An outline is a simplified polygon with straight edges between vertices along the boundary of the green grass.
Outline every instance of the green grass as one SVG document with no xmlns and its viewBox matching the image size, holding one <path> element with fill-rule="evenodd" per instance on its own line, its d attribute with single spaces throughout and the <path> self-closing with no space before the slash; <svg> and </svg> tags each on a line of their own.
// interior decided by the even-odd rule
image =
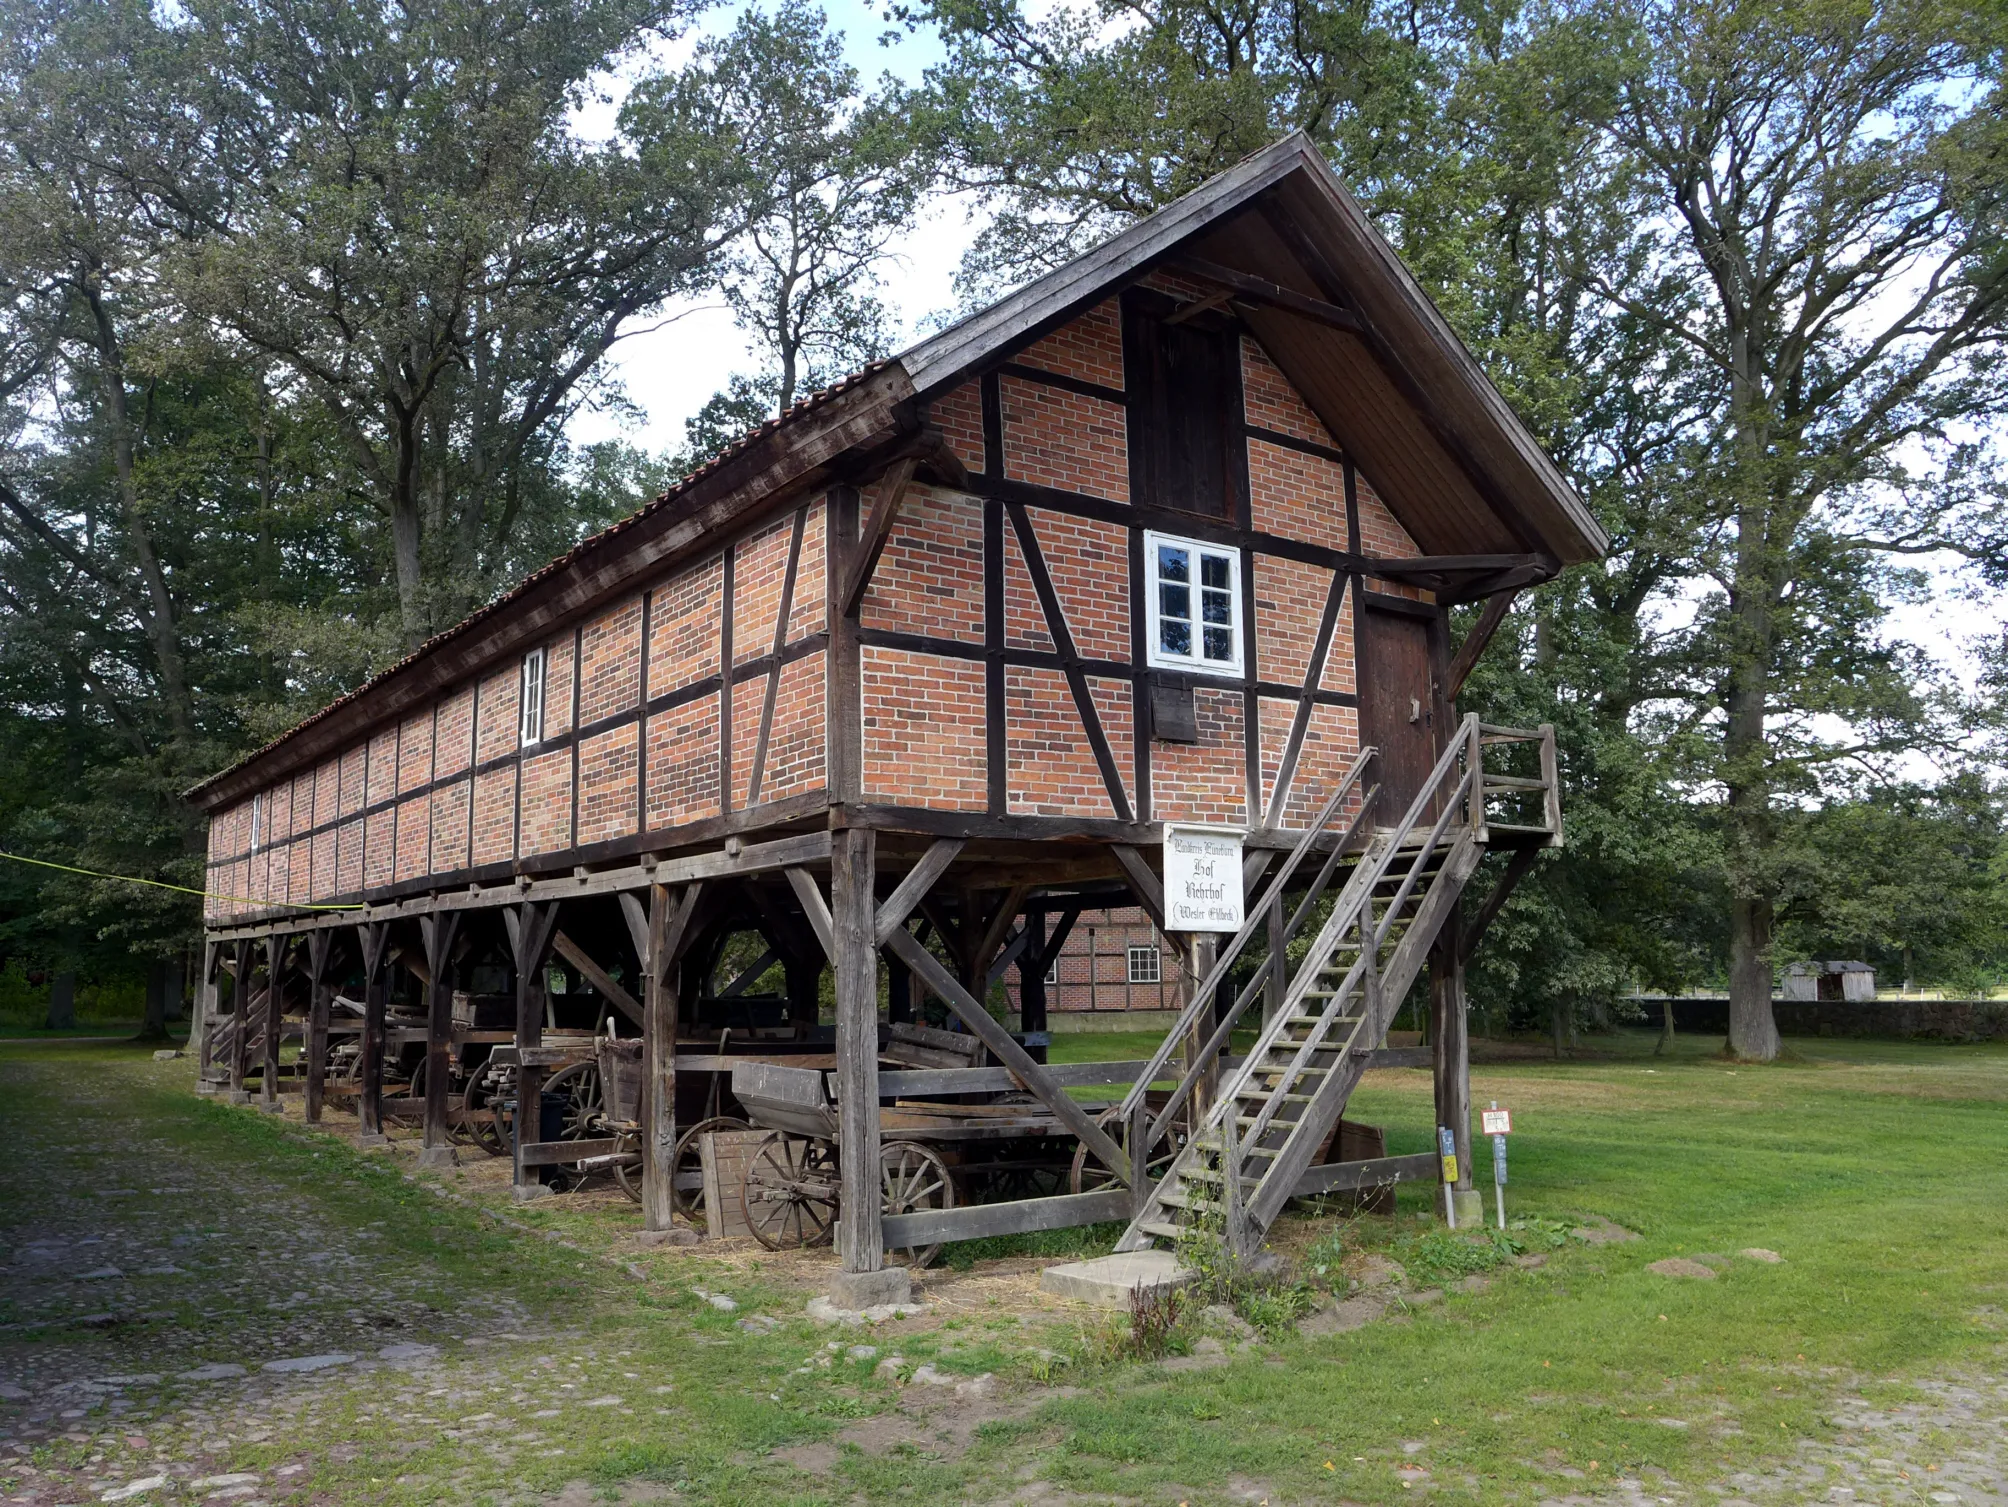
<svg viewBox="0 0 2008 1507">
<path fill-rule="evenodd" d="M 947 1370 L 1067 1380 L 1079 1390 L 983 1427 L 967 1453 L 842 1451 L 825 1477 L 766 1459 L 773 1447 L 828 1438 L 893 1402 L 865 1365 L 795 1376 L 828 1336 L 795 1319 L 756 1339 L 687 1295 L 717 1269 L 696 1253 L 651 1255 L 646 1285 L 490 1225 L 298 1132 L 188 1097 L 183 1063 L 155 1065 L 122 1048 L 0 1047 L 0 1061 L 86 1072 L 125 1062 L 150 1085 L 125 1102 L 220 1169 L 255 1164 L 297 1182 L 343 1222 L 389 1221 L 397 1258 L 429 1274 L 428 1287 L 500 1291 L 579 1327 L 589 1343 L 631 1350 L 633 1370 L 676 1377 L 672 1416 L 584 1419 L 565 1459 L 530 1473 L 524 1484 L 649 1477 L 698 1502 L 1002 1502 L 1032 1476 L 1076 1492 L 1150 1501 L 1229 1502 L 1231 1478 L 1258 1483 L 1273 1501 L 1388 1502 L 1411 1496 L 1394 1469 L 1420 1463 L 1445 1501 L 1532 1501 L 1657 1468 L 1692 1491 L 1785 1458 L 1802 1439 L 1827 1437 L 1832 1399 L 1853 1386 L 1890 1399 L 1924 1379 L 2002 1362 L 2008 1239 L 2008 1047 L 1801 1040 L 1792 1059 L 1764 1069 L 1723 1062 L 1717 1040 L 1684 1038 L 1662 1059 L 1645 1033 L 1592 1041 L 1592 1058 L 1477 1066 L 1473 1099 L 1514 1109 L 1510 1216 L 1553 1224 L 1601 1214 L 1641 1233 L 1635 1243 L 1551 1248 L 1541 1270 L 1495 1269 L 1493 1285 L 1339 1337 L 1283 1341 L 1209 1371 L 1095 1361 L 1090 1324 L 1061 1320 L 1025 1331 L 1009 1313 L 866 1337 Z M 362 1400 L 319 1432 L 361 1446 L 355 1461 L 321 1464 L 314 1485 L 329 1501 L 486 1499 L 481 1481 L 450 1498 L 370 1486 L 392 1472 L 419 1481 L 453 1468 L 451 1445 L 402 1443 L 396 1420 L 363 1415 Z M 1404 1189 L 1399 1218 L 1357 1220 L 1339 1238 L 1408 1261 L 1419 1279 L 1449 1280 L 1476 1264 L 1417 1217 L 1427 1194 Z M 1427 1148 L 1433 1119 L 1426 1072 L 1373 1074 L 1348 1115 L 1387 1127 L 1391 1153 Z M 590 1246 L 633 1227 L 632 1211 L 536 1206 L 522 1217 Z M 1714 1282 L 1672 1281 L 1644 1270 L 1655 1259 L 1754 1246 L 1782 1253 L 1782 1266 L 1735 1259 Z M 1154 1039 L 1098 1035 L 1055 1039 L 1056 1061 L 1144 1056 Z M 743 1302 L 791 1316 L 801 1302 L 750 1271 L 730 1278 Z M 18 1078 L 0 1121 L 49 1111 L 54 1099 Z M 1056 1375 L 1028 1365 L 1028 1343 L 1074 1356 Z M 1106 1230 L 1051 1236 L 1055 1257 L 1094 1247 Z M 1296 1248 L 1339 1225 L 1292 1221 L 1283 1242 Z"/>
</svg>

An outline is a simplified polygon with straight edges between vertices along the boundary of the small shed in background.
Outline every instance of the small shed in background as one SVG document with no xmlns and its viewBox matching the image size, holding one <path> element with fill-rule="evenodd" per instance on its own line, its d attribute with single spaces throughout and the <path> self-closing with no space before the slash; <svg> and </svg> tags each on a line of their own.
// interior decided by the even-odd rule
<svg viewBox="0 0 2008 1507">
<path fill-rule="evenodd" d="M 1789 965 L 1785 971 L 1781 996 L 1787 1000 L 1873 1001 L 1876 997 L 1875 975 L 1872 966 L 1862 961 L 1814 961 Z"/>
</svg>

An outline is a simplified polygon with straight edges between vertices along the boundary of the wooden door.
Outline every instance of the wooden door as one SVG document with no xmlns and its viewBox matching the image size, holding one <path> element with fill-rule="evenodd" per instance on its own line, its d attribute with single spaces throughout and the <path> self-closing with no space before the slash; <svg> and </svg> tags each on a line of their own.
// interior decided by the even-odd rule
<svg viewBox="0 0 2008 1507">
<path fill-rule="evenodd" d="M 1368 602 L 1363 613 L 1361 648 L 1358 663 L 1361 740 L 1381 750 L 1377 778 L 1383 787 L 1377 808 L 1378 823 L 1388 826 L 1398 822 L 1428 778 L 1438 755 L 1433 709 L 1429 619 L 1406 612 L 1379 608 Z"/>
</svg>

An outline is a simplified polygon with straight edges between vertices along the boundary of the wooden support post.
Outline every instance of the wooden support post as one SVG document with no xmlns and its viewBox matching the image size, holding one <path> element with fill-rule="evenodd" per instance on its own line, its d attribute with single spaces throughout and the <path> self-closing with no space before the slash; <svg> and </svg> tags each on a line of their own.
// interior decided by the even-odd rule
<svg viewBox="0 0 2008 1507">
<path fill-rule="evenodd" d="M 200 971 L 197 982 L 195 1016 L 190 1038 L 196 1049 L 198 1070 L 197 1089 L 198 1094 L 213 1094 L 216 1088 L 210 1076 L 213 1059 L 213 1036 L 219 1020 L 217 975 L 220 968 L 223 943 L 205 940 L 202 946 Z"/>
<path fill-rule="evenodd" d="M 449 1133 L 449 1094 L 452 1065 L 452 955 L 460 920 L 460 912 L 444 911 L 420 918 L 429 978 L 426 983 L 427 1007 L 427 1045 L 423 1132 L 419 1165 L 425 1167 L 448 1167 L 458 1164 Z"/>
<path fill-rule="evenodd" d="M 310 1001 L 304 1048 L 306 1056 L 305 1118 L 309 1124 L 318 1124 L 321 1119 L 325 1092 L 329 1030 L 333 988 L 329 975 L 335 932 L 329 928 L 309 933 L 306 939 Z"/>
<path fill-rule="evenodd" d="M 558 902 L 532 902 L 503 912 L 510 940 L 515 978 L 515 1044 L 520 1052 L 541 1045 L 546 1006 L 545 963 L 558 914 Z M 547 1192 L 541 1168 L 524 1163 L 523 1147 L 541 1140 L 541 1099 L 544 1068 L 520 1063 L 516 1070 L 516 1108 L 513 1121 L 512 1190 L 515 1199 L 528 1201 Z"/>
<path fill-rule="evenodd" d="M 1022 1034 L 1043 1033 L 1048 1029 L 1045 975 L 1047 970 L 1045 913 L 1035 909 L 1025 916 L 1026 940 L 1018 959 L 1020 990 L 1020 1028 Z M 1044 1053 L 1034 1053 L 1041 1061 Z"/>
<path fill-rule="evenodd" d="M 1196 1066 L 1201 1070 L 1190 1097 L 1190 1123 L 1196 1129 L 1204 1120 L 1217 1091 L 1219 1075 L 1218 1056 L 1209 1062 L 1200 1062 L 1200 1054 L 1218 1025 L 1217 1014 L 1232 1003 L 1224 989 L 1217 992 L 1212 1008 L 1194 1018 L 1182 1052 L 1182 1060 L 1188 1071 Z M 1217 961 L 1219 937 L 1212 933 L 1188 933 L 1185 953 L 1194 990 L 1211 974 Z"/>
<path fill-rule="evenodd" d="M 1459 1225 L 1479 1222 L 1483 1217 L 1472 1179 L 1471 1156 L 1469 1065 L 1465 989 L 1461 950 L 1460 911 L 1453 905 L 1432 948 L 1430 960 L 1432 1047 L 1436 1124 L 1451 1128 L 1458 1162 L 1458 1176 L 1455 1192 Z"/>
<path fill-rule="evenodd" d="M 252 984 L 256 943 L 247 937 L 236 944 L 232 994 L 232 1014 L 235 1033 L 232 1042 L 228 1100 L 234 1104 L 248 1103 L 249 1096 L 244 1084 L 248 1072 L 251 1034 L 250 1019 L 254 996 Z"/>
<path fill-rule="evenodd" d="M 364 923 L 357 928 L 363 963 L 364 987 L 364 1016 L 359 1050 L 357 1111 L 359 1127 L 358 1144 L 366 1148 L 387 1145 L 381 1123 L 384 1033 L 390 982 L 387 961 L 390 928 L 386 922 Z"/>
<path fill-rule="evenodd" d="M 645 1229 L 665 1230 L 671 1227 L 674 1204 L 672 1189 L 678 1133 L 675 1105 L 681 962 L 687 943 L 694 938 L 692 923 L 702 898 L 703 884 L 694 882 L 683 889 L 680 901 L 664 885 L 651 887 L 645 950 L 641 959 L 644 976 L 644 1036 L 645 1084 L 642 1102 L 643 1140 L 642 1198 Z"/>
<path fill-rule="evenodd" d="M 281 1111 L 278 1095 L 278 1062 L 282 1024 L 283 997 L 280 982 L 284 949 L 289 938 L 284 933 L 272 932 L 266 940 L 267 967 L 264 1035 L 261 1076 L 260 1107 L 269 1114 Z"/>
<path fill-rule="evenodd" d="M 837 1250 L 845 1273 L 875 1272 L 884 1266 L 881 1221 L 880 1119 L 878 1085 L 877 958 L 875 880 L 875 833 L 854 828 L 837 833 L 832 855 L 830 909 L 836 996 L 836 1048 L 839 1102 L 841 1198 Z"/>
</svg>

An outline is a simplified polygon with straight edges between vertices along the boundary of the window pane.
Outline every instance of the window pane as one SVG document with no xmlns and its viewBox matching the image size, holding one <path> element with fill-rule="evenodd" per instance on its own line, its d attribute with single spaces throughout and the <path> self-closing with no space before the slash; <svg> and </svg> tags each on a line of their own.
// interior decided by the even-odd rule
<svg viewBox="0 0 2008 1507">
<path fill-rule="evenodd" d="M 1222 624 L 1232 624 L 1232 598 L 1228 592 L 1202 591 L 1202 601 L 1204 620 L 1209 623 Z"/>
<path fill-rule="evenodd" d="M 1158 552 L 1158 567 L 1160 578 L 1166 581 L 1186 582 L 1190 580 L 1189 551 L 1161 545 Z"/>
<path fill-rule="evenodd" d="M 1205 657 L 1210 660 L 1223 661 L 1231 661 L 1233 656 L 1232 635 L 1229 630 L 1209 626 L 1204 629 Z"/>
<path fill-rule="evenodd" d="M 1184 619 L 1189 619 L 1192 615 L 1190 601 L 1190 587 L 1163 583 L 1160 587 L 1160 615 L 1166 617 Z"/>
<path fill-rule="evenodd" d="M 1164 653 L 1189 656 L 1192 652 L 1192 634 L 1190 624 L 1182 621 L 1164 620 L 1160 622 L 1160 648 Z"/>
<path fill-rule="evenodd" d="M 1229 557 L 1210 554 L 1201 554 L 1202 584 L 1207 587 L 1225 590 L 1230 587 L 1230 566 Z"/>
</svg>

